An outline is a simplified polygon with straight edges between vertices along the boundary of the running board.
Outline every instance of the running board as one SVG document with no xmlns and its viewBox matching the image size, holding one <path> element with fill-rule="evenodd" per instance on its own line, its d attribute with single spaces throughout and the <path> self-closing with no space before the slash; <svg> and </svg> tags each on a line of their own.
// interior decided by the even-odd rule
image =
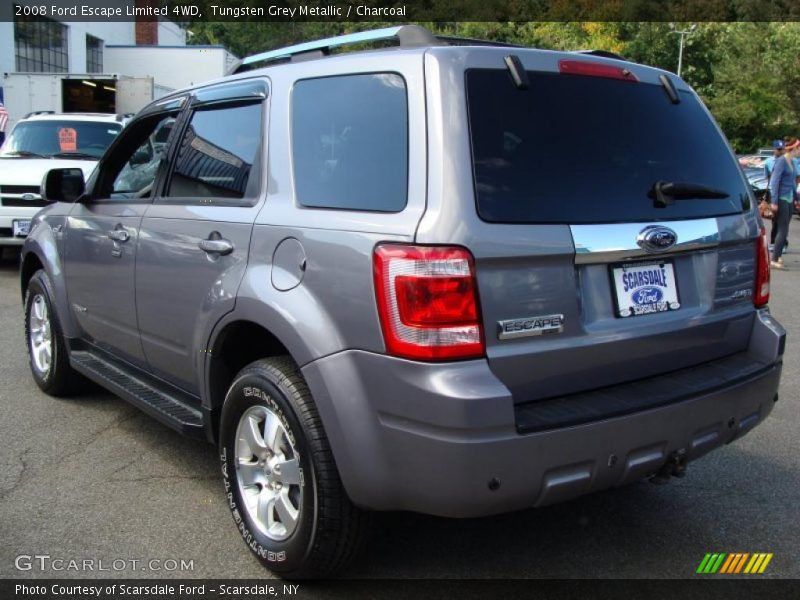
<svg viewBox="0 0 800 600">
<path fill-rule="evenodd" d="M 70 351 L 70 361 L 74 369 L 101 386 L 122 398 L 161 422 L 183 434 L 191 437 L 205 439 L 205 430 L 201 411 L 163 390 L 159 389 L 135 376 L 127 369 L 89 351 Z"/>
</svg>

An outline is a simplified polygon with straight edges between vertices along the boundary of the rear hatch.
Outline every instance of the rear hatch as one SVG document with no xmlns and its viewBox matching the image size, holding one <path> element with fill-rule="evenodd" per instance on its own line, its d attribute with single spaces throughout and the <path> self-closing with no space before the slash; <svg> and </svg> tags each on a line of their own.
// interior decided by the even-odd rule
<svg viewBox="0 0 800 600">
<path fill-rule="evenodd" d="M 465 68 L 464 79 L 477 215 L 491 243 L 465 243 L 475 256 L 489 367 L 513 394 L 516 403 L 552 398 L 660 375 L 741 352 L 747 349 L 754 310 L 753 298 L 758 230 L 746 182 L 723 136 L 698 97 L 677 78 L 652 69 L 577 55 L 547 53 L 540 69 L 534 54 L 521 51 L 525 72 L 515 74 L 512 68 Z"/>
</svg>

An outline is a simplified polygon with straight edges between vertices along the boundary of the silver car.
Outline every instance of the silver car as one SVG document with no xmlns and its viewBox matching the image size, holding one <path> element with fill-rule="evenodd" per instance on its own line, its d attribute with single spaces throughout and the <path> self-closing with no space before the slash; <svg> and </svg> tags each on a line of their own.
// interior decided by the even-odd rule
<svg viewBox="0 0 800 600">
<path fill-rule="evenodd" d="M 471 517 L 537 507 L 646 478 L 662 481 L 685 474 L 687 464 L 747 433 L 767 417 L 777 399 L 786 332 L 769 313 L 769 262 L 764 231 L 751 191 L 725 139 L 698 97 L 680 78 L 666 72 L 606 56 L 491 45 L 452 45 L 417 27 L 408 26 L 324 40 L 250 57 L 236 75 L 172 94 L 146 107 L 120 134 L 85 185 L 80 171 L 51 170 L 42 192 L 55 203 L 37 215 L 23 250 L 21 277 L 32 376 L 46 393 L 62 396 L 88 377 L 180 432 L 218 445 L 227 504 L 247 548 L 277 574 L 294 578 L 332 575 L 347 566 L 365 538 L 370 511 L 406 510 L 451 517 Z M 400 46 L 326 56 L 328 47 L 396 38 Z M 157 132 L 167 132 L 155 153 Z"/>
</svg>

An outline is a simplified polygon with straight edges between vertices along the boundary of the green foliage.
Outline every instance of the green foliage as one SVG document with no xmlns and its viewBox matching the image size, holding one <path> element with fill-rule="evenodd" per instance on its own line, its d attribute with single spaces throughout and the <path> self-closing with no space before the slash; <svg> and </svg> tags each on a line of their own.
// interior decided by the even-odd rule
<svg viewBox="0 0 800 600">
<path fill-rule="evenodd" d="M 685 39 L 682 76 L 702 97 L 737 151 L 750 151 L 778 137 L 800 134 L 800 22 L 707 22 L 698 24 Z M 636 0 L 619 5 L 619 0 L 606 2 L 613 15 L 625 9 L 629 22 L 514 22 L 524 0 L 510 0 L 504 4 L 504 14 L 510 21 L 418 23 L 439 34 L 492 40 L 534 47 L 563 50 L 600 49 L 621 54 L 631 60 L 672 71 L 677 71 L 680 36 L 674 31 L 688 29 L 692 23 L 642 22 L 636 19 L 654 19 L 662 8 L 657 0 Z M 299 42 L 389 25 L 385 23 L 349 22 L 241 22 L 194 22 L 190 27 L 191 43 L 224 45 L 237 55 L 243 56 Z M 710 9 L 720 9 L 720 0 L 711 0 Z M 550 10 L 558 10 L 558 2 L 550 5 Z M 564 3 L 564 10 L 569 11 L 569 3 Z"/>
</svg>

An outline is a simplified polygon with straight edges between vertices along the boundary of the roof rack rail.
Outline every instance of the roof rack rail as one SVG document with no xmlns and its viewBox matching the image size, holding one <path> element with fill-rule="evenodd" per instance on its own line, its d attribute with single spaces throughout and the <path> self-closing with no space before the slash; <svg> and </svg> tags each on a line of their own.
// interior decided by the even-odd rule
<svg viewBox="0 0 800 600">
<path fill-rule="evenodd" d="M 614 59 L 629 62 L 628 59 L 618 54 L 608 51 L 594 49 L 596 50 L 580 50 L 572 52 L 576 54 L 581 54 L 601 57 Z"/>
<path fill-rule="evenodd" d="M 503 42 L 499 42 L 475 38 L 458 37 L 454 36 L 436 35 L 435 38 L 452 46 L 489 46 L 498 47 L 521 48 L 525 48 L 525 46 Z"/>
<path fill-rule="evenodd" d="M 120 113 L 116 114 L 116 121 L 120 122 L 126 119 L 129 119 L 134 117 L 136 113 L 132 112 L 127 112 L 129 113 Z"/>
<path fill-rule="evenodd" d="M 48 114 L 55 114 L 55 110 L 41 110 L 37 111 L 33 111 L 28 113 L 24 116 L 24 120 L 32 116 Z"/>
<path fill-rule="evenodd" d="M 237 73 L 245 70 L 249 66 L 258 63 L 267 63 L 282 60 L 302 60 L 304 55 L 311 53 L 327 55 L 332 48 L 362 43 L 398 39 L 400 47 L 421 47 L 443 44 L 431 32 L 424 28 L 416 25 L 399 26 L 360 32 L 327 38 L 268 51 L 244 58 L 233 67 L 230 73 Z"/>
</svg>

